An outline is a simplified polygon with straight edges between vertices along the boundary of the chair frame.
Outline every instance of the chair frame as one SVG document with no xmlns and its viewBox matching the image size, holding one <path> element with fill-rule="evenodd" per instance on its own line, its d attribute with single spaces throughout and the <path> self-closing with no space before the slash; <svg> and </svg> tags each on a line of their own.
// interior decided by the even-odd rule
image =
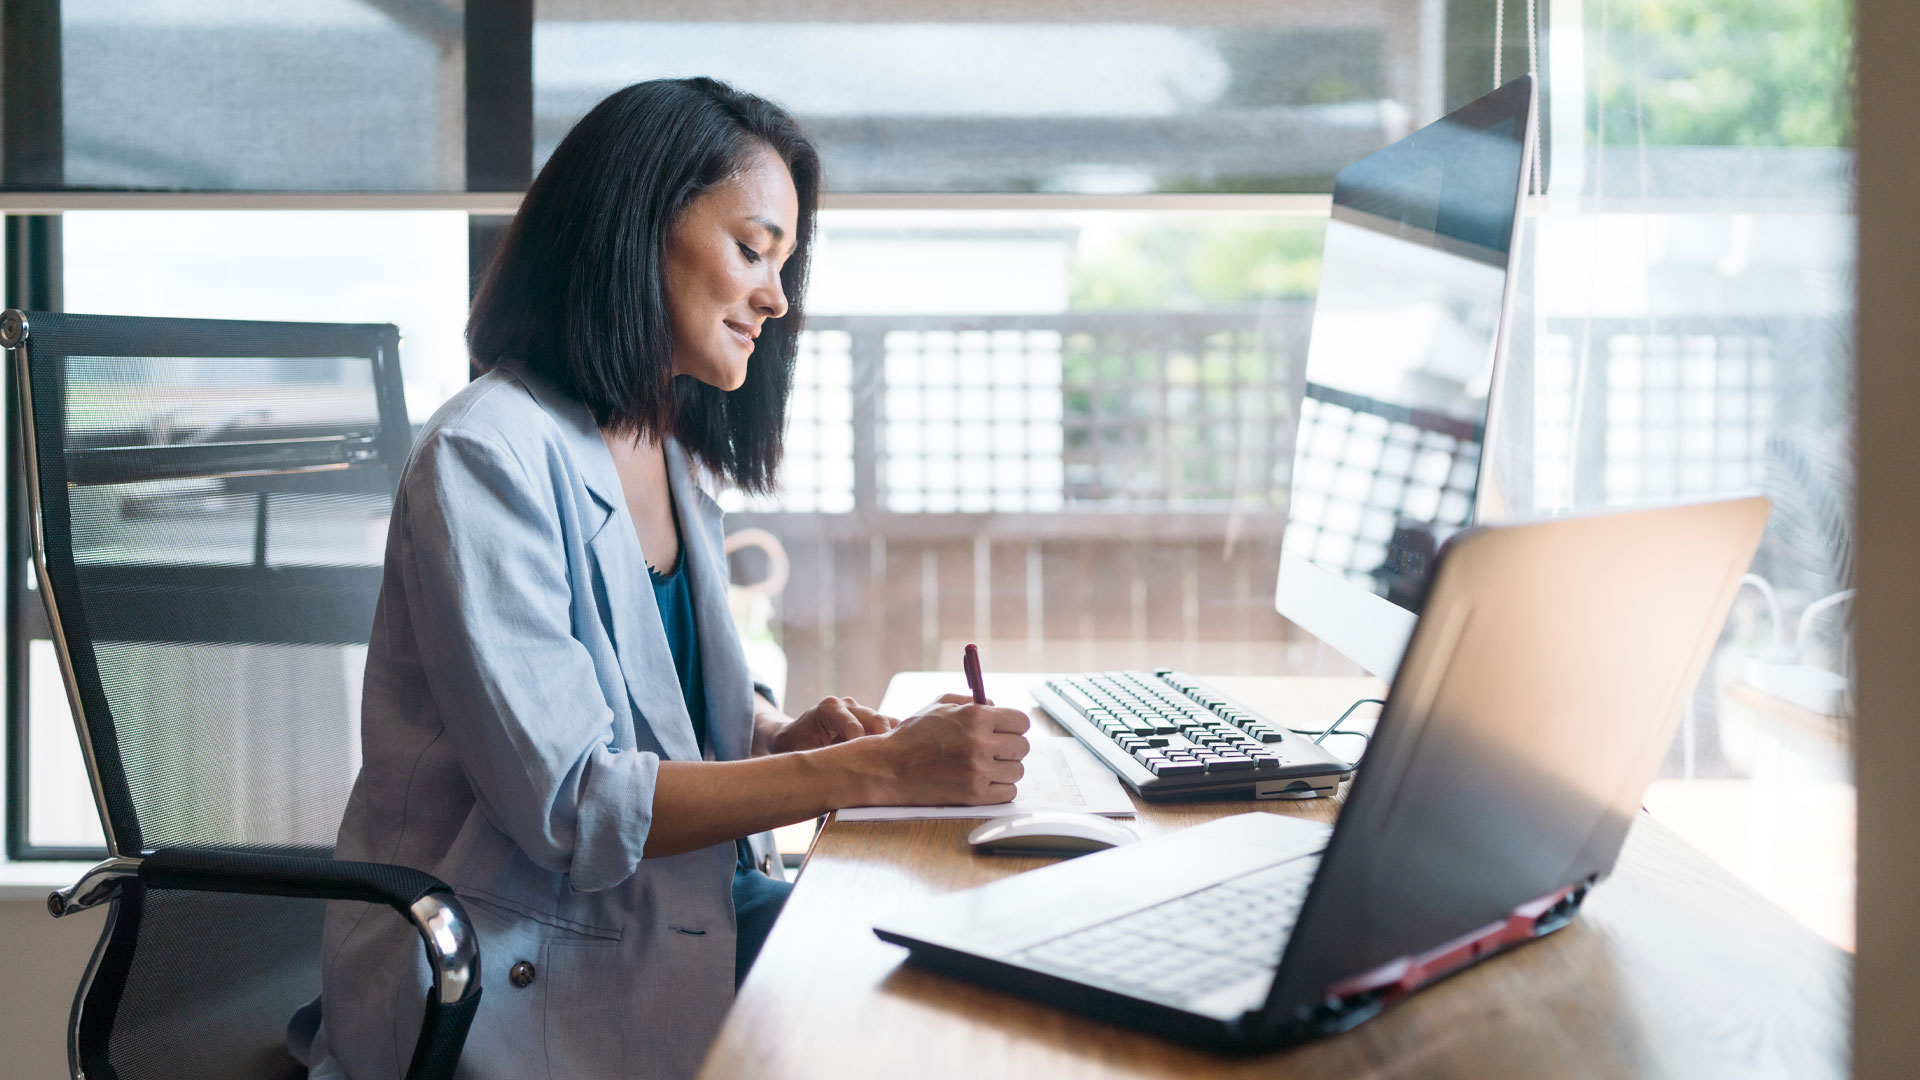
<svg viewBox="0 0 1920 1080">
<path fill-rule="evenodd" d="M 109 1072 L 102 1067 L 134 945 L 139 907 L 147 889 L 174 889 L 384 903 L 408 919 L 419 934 L 432 975 L 423 1024 L 407 1074 L 410 1080 L 444 1080 L 453 1074 L 480 997 L 480 953 L 473 925 L 449 887 L 430 875 L 407 867 L 285 855 L 184 848 L 145 850 L 137 837 L 115 829 L 116 808 L 137 823 L 117 760 L 111 770 L 120 790 L 113 790 L 98 755 L 95 726 L 111 732 L 111 716 L 93 716 L 87 701 L 103 702 L 82 612 L 61 601 L 48 560 L 30 343 L 33 318 L 55 327 L 74 323 L 174 328 L 217 325 L 203 320 L 149 320 L 130 317 L 44 315 L 11 309 L 0 314 L 0 347 L 12 352 L 24 456 L 31 556 L 109 854 L 71 886 L 49 894 L 48 910 L 55 919 L 107 904 L 106 924 L 74 997 L 68 1036 L 69 1065 L 74 1080 Z M 390 325 L 378 328 L 375 376 L 385 446 L 350 439 L 295 449 L 271 467 L 248 469 L 253 475 L 336 470 L 384 451 L 396 472 L 410 441 L 398 379 L 398 332 Z M 84 662 L 77 665 L 63 608 L 75 614 Z M 150 459 L 143 465 L 153 476 L 180 469 L 182 463 Z M 307 332 L 348 329 L 307 324 L 281 324 Z M 136 917 L 122 920 L 124 907 L 131 907 Z"/>
</svg>

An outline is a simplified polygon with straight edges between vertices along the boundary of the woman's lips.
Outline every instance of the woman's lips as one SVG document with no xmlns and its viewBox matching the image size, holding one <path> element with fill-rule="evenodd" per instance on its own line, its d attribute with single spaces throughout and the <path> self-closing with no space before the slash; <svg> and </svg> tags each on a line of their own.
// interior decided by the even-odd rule
<svg viewBox="0 0 1920 1080">
<path fill-rule="evenodd" d="M 750 349 L 755 345 L 756 334 L 750 332 L 739 325 L 729 321 L 723 324 L 729 332 L 742 342 Z"/>
</svg>

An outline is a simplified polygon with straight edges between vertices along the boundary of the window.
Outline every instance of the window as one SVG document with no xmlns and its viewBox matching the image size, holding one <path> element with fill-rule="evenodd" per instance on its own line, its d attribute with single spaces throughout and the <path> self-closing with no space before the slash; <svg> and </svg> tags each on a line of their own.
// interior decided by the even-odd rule
<svg viewBox="0 0 1920 1080">
<path fill-rule="evenodd" d="M 391 322 L 403 327 L 402 357 L 410 415 L 417 423 L 466 382 L 468 368 L 463 339 L 467 281 L 467 215 L 457 211 L 76 211 L 63 216 L 64 291 L 67 310 L 133 315 L 337 322 Z M 100 847 L 101 834 L 53 647 L 42 626 L 27 644 L 24 780 L 27 800 L 20 845 L 27 851 L 77 853 Z M 385 521 L 368 521 L 365 548 L 377 563 Z M 41 599 L 29 592 L 22 605 L 37 617 Z M 359 675 L 349 670 L 340 679 L 357 694 Z"/>
<path fill-rule="evenodd" d="M 1530 394 L 1511 397 L 1507 449 L 1524 511 L 1557 512 L 1762 490 L 1775 504 L 1768 533 L 1646 806 L 1656 816 L 1830 939 L 1852 947 L 1853 829 L 1851 663 L 1846 607 L 1852 583 L 1852 204 L 1848 5 L 1827 0 L 1777 0 L 1736 10 L 1694 0 L 1585 4 L 1580 45 L 1556 44 L 1555 168 L 1549 200 L 1534 219 L 1533 351 Z"/>
<path fill-rule="evenodd" d="M 1415 0 L 1390 0 L 1360 9 L 1311 8 L 1230 0 L 1193 4 L 1157 0 L 1116 6 L 1098 22 L 1084 5 L 1058 3 L 963 5 L 931 0 L 887 4 L 842 0 L 808 6 L 805 19 L 776 14 L 773 5 L 613 5 L 582 0 L 543 0 L 535 5 L 534 64 L 535 158 L 542 162 L 573 123 L 608 92 L 641 79 L 698 75 L 717 77 L 787 104 L 818 144 L 835 191 L 1142 193 L 1174 191 L 1326 191 L 1333 171 L 1443 113 L 1446 19 L 1440 6 Z"/>
<path fill-rule="evenodd" d="M 58 124 L 5 132 L 7 181 L 66 199 L 62 279 L 69 311 L 398 322 L 416 421 L 464 383 L 464 292 L 512 197 L 476 207 L 461 191 L 512 189 L 476 162 L 532 173 L 573 122 L 607 92 L 638 78 L 707 73 L 786 103 L 821 146 L 829 183 L 780 492 L 765 500 L 726 495 L 734 528 L 764 527 L 794 566 L 786 591 L 746 620 L 796 702 L 830 692 L 875 698 L 895 670 L 953 667 L 960 642 L 977 641 L 1001 671 L 1176 664 L 1201 673 L 1349 671 L 1274 613 L 1270 597 L 1289 500 L 1312 495 L 1286 474 L 1299 415 L 1318 408 L 1308 439 L 1348 422 L 1337 402 L 1302 405 L 1300 379 L 1331 173 L 1531 66 L 1542 72 L 1545 194 L 1533 202 L 1497 461 L 1517 512 L 1549 513 L 1762 488 L 1776 501 L 1773 528 L 1648 804 L 1655 813 L 1836 941 L 1850 942 L 1849 588 L 1851 167 L 1846 8 L 1839 0 L 1761 0 L 1732 11 L 1704 0 L 1390 0 L 1355 7 L 1132 0 L 1086 22 L 1082 4 L 824 0 L 797 14 L 747 0 L 540 0 L 503 23 L 492 6 L 328 0 L 315 5 L 31 0 L 58 8 L 64 69 Z M 90 843 L 90 813 L 45 645 L 29 645 L 14 747 L 27 750 L 26 827 L 14 855 Z M 203 209 L 83 210 L 94 188 L 207 192 Z M 1379 515 L 1353 505 L 1336 525 L 1367 543 Z M 1427 483 L 1437 510 L 1460 463 L 1436 461 Z M 284 212 L 236 209 L 278 190 Z M 1807 807 L 1788 835 L 1772 807 Z M 761 556 L 743 551 L 738 575 L 755 576 Z"/>
<path fill-rule="evenodd" d="M 467 215 L 456 211 L 102 211 L 64 214 L 64 290 L 67 310 L 131 315 L 337 322 L 391 322 L 401 327 L 409 414 L 418 424 L 468 380 L 468 364 L 463 336 L 466 311 Z"/>
<path fill-rule="evenodd" d="M 73 186 L 246 191 L 459 190 L 463 183 L 464 115 L 460 85 L 464 54 L 461 0 L 382 5 L 352 0 L 305 0 L 297 5 L 258 0 L 59 0 L 65 181 Z"/>
<path fill-rule="evenodd" d="M 801 569 L 770 621 L 791 662 L 786 686 L 797 699 L 831 690 L 876 698 L 893 670 L 943 664 L 958 637 L 979 637 L 1006 668 L 1017 646 L 1030 664 L 1145 663 L 1168 647 L 1195 670 L 1287 669 L 1302 649 L 1268 601 L 1285 496 L 1290 373 L 1303 346 L 1317 250 L 1319 201 L 1163 213 L 1150 203 L 1100 210 L 1102 197 L 1324 191 L 1333 170 L 1480 92 L 1456 72 L 1489 66 L 1491 5 L 1395 0 L 1361 12 L 1307 13 L 1239 0 L 1132 4 L 1089 26 L 1077 5 L 823 4 L 770 22 L 762 6 L 535 2 L 528 33 L 484 10 L 333 0 L 292 12 L 275 5 L 44 0 L 58 8 L 63 72 L 59 129 L 9 133 L 9 160 L 58 161 L 58 171 L 11 170 L 9 179 L 42 187 L 318 192 L 435 192 L 490 184 L 473 163 L 512 157 L 519 136 L 531 170 L 591 103 L 629 80 L 710 73 L 789 104 L 822 148 L 835 204 L 824 219 L 781 494 L 739 510 L 738 524 L 762 523 L 784 540 Z M 402 327 L 410 411 L 419 420 L 465 379 L 460 337 L 468 235 L 480 260 L 499 219 L 442 211 L 368 213 L 315 197 L 283 213 L 223 209 L 69 212 L 64 221 L 64 306 L 71 310 L 253 318 L 392 320 Z M 65 818 L 33 803 L 25 848 L 62 846 L 89 832 L 70 757 L 27 766 L 34 799 L 67 791 Z M 70 739 L 46 673 L 28 662 L 25 748 L 53 753 Z M 466 123 L 479 85 L 524 97 L 532 127 Z M 496 61 L 503 34 L 532 53 L 524 86 Z M 863 192 L 920 193 L 922 202 L 890 210 L 844 203 Z M 968 198 L 1052 195 L 1046 209 L 968 208 Z"/>
</svg>

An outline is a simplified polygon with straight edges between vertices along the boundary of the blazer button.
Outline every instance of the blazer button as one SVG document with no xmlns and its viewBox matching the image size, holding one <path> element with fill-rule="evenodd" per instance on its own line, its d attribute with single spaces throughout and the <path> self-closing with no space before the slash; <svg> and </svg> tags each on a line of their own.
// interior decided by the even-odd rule
<svg viewBox="0 0 1920 1080">
<path fill-rule="evenodd" d="M 534 965 L 527 961 L 523 960 L 514 964 L 509 970 L 509 979 L 512 985 L 517 988 L 525 988 L 532 984 L 536 977 L 536 970 Z"/>
</svg>

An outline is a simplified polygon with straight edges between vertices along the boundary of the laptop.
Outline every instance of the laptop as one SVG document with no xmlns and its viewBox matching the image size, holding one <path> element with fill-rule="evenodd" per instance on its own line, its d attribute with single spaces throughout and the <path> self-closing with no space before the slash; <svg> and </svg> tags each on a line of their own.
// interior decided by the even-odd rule
<svg viewBox="0 0 1920 1080">
<path fill-rule="evenodd" d="M 1274 813 L 1242 814 L 1011 877 L 892 915 L 874 927 L 879 938 L 908 947 L 910 962 L 1192 1044 L 1219 1049 L 1256 1049 L 1290 1044 L 1352 1027 L 1440 977 L 1568 924 L 1593 886 L 1610 872 L 1765 528 L 1770 503 L 1756 496 L 1680 506 L 1469 529 L 1442 547 L 1430 592 L 1367 753 L 1334 827 Z"/>
</svg>

